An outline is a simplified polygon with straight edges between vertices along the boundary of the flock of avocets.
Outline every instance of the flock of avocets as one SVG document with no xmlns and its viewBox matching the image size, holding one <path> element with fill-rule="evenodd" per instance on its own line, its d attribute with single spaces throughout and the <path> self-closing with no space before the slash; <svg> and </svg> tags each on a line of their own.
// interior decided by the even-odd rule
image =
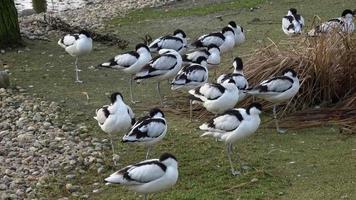
<svg viewBox="0 0 356 200">
<path fill-rule="evenodd" d="M 232 21 L 220 31 L 203 35 L 189 45 L 184 31 L 177 29 L 173 34 L 157 38 L 150 45 L 137 44 L 135 50 L 117 55 L 111 59 L 99 65 L 101 67 L 121 70 L 131 75 L 129 81 L 131 102 L 136 103 L 133 96 L 132 87 L 133 80 L 139 82 L 145 79 L 157 80 L 157 89 L 161 105 L 163 105 L 160 90 L 160 81 L 172 79 L 171 90 L 184 89 L 189 91 L 190 105 L 190 119 L 192 115 L 192 103 L 198 103 L 204 106 L 207 111 L 216 114 L 214 118 L 198 127 L 204 132 L 201 136 L 212 136 L 226 143 L 227 153 L 233 176 L 241 173 L 243 168 L 239 159 L 240 171 L 234 169 L 232 158 L 232 145 L 237 141 L 254 133 L 260 125 L 260 114 L 262 110 L 261 104 L 256 102 L 251 103 L 247 108 L 235 108 L 236 104 L 248 95 L 252 95 L 274 103 L 273 112 L 278 132 L 285 132 L 279 128 L 276 113 L 276 104 L 290 100 L 298 92 L 300 85 L 296 72 L 292 69 L 285 69 L 280 75 L 263 81 L 257 85 L 250 88 L 243 72 L 243 62 L 240 57 L 235 58 L 232 65 L 234 69 L 232 73 L 220 75 L 214 83 L 208 82 L 208 71 L 220 66 L 221 54 L 231 51 L 236 46 L 243 43 L 245 40 L 244 29 Z M 112 134 L 120 132 L 128 132 L 122 137 L 122 142 L 144 145 L 147 149 L 146 160 L 123 168 L 106 178 L 106 182 L 126 185 L 133 190 L 143 194 L 146 200 L 148 194 L 166 189 L 174 185 L 178 178 L 178 165 L 176 157 L 168 153 L 162 154 L 159 159 L 148 159 L 151 148 L 165 137 L 167 130 L 167 123 L 164 113 L 158 108 L 151 109 L 147 116 L 135 120 L 134 113 L 130 107 L 125 104 L 122 94 L 118 92 L 111 94 L 110 104 L 97 109 L 95 118 L 102 130 L 110 135 L 113 154 L 115 156 L 114 145 L 112 139 Z M 67 34 L 57 42 L 71 55 L 75 57 L 76 77 L 76 82 L 81 83 L 79 79 L 78 57 L 90 53 L 92 49 L 92 39 L 85 30 L 77 34 Z M 350 33 L 354 31 L 353 17 L 355 13 L 348 9 L 343 11 L 341 17 L 329 20 L 310 31 L 313 35 L 330 32 L 334 30 Z M 304 18 L 298 14 L 296 9 L 291 8 L 282 19 L 282 31 L 288 35 L 301 34 L 304 26 Z M 156 57 L 152 58 L 150 53 L 159 53 Z M 191 51 L 187 49 L 193 47 Z"/>
</svg>

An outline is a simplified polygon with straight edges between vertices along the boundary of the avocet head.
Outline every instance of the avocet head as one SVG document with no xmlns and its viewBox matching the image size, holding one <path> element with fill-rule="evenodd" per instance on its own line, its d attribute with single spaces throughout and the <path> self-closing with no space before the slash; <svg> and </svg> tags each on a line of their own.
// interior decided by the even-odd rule
<svg viewBox="0 0 356 200">
<path fill-rule="evenodd" d="M 297 73 L 292 69 L 290 68 L 285 69 L 282 73 L 285 77 L 286 76 L 293 78 L 296 78 L 297 77 Z"/>
<path fill-rule="evenodd" d="M 152 117 L 157 117 L 164 118 L 165 115 L 164 114 L 159 108 L 154 108 L 150 110 L 149 116 Z"/>
<path fill-rule="evenodd" d="M 246 110 L 247 114 L 253 115 L 254 114 L 260 114 L 262 111 L 262 105 L 260 103 L 254 102 L 250 104 Z"/>
<path fill-rule="evenodd" d="M 287 15 L 293 15 L 293 16 L 297 15 L 297 9 L 293 8 L 290 8 Z"/>
<path fill-rule="evenodd" d="M 222 32 L 224 35 L 227 34 L 234 34 L 234 32 L 232 28 L 228 27 L 224 27 L 222 30 Z"/>
<path fill-rule="evenodd" d="M 184 31 L 180 29 L 176 29 L 173 34 L 175 36 L 183 38 L 186 38 L 186 35 Z"/>
<path fill-rule="evenodd" d="M 136 45 L 135 49 L 138 53 L 145 52 L 150 52 L 149 48 L 147 47 L 148 46 L 142 43 L 140 43 Z"/>
<path fill-rule="evenodd" d="M 237 28 L 237 26 L 235 22 L 233 21 L 231 21 L 227 24 L 230 26 L 234 28 Z"/>
<path fill-rule="evenodd" d="M 164 153 L 160 156 L 159 161 L 161 162 L 168 167 L 171 166 L 177 168 L 178 166 L 178 162 L 175 156 L 169 153 Z"/>
<path fill-rule="evenodd" d="M 123 97 L 121 93 L 119 92 L 115 92 L 111 94 L 110 99 L 112 104 L 119 100 L 123 101 Z"/>
<path fill-rule="evenodd" d="M 233 66 L 236 71 L 242 71 L 243 69 L 243 63 L 241 58 L 240 57 L 236 57 L 233 62 Z"/>
<path fill-rule="evenodd" d="M 349 9 L 347 9 L 343 11 L 341 16 L 344 18 L 348 19 L 352 19 L 353 17 L 356 13 L 355 13 L 351 10 Z"/>
<path fill-rule="evenodd" d="M 79 37 L 84 37 L 91 38 L 91 34 L 87 31 L 85 30 L 81 30 L 79 33 Z"/>
<path fill-rule="evenodd" d="M 207 58 L 203 56 L 199 56 L 195 62 L 196 63 L 202 65 L 202 66 L 206 66 L 207 64 Z"/>
</svg>

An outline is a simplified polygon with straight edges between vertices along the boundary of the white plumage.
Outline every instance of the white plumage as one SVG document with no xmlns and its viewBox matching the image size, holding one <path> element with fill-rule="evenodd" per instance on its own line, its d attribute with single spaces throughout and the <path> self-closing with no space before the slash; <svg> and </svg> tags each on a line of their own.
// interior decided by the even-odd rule
<svg viewBox="0 0 356 200">
<path fill-rule="evenodd" d="M 81 56 L 85 55 L 90 53 L 92 49 L 92 39 L 89 33 L 88 32 L 83 30 L 84 31 L 80 31 L 80 33 L 76 34 L 68 34 L 63 37 L 58 41 L 58 45 L 59 45 L 64 48 L 67 53 L 74 57 L 76 57 L 75 63 L 76 79 L 75 83 L 82 83 L 82 82 L 79 78 L 79 72 L 81 71 L 78 67 L 78 57 Z"/>
<path fill-rule="evenodd" d="M 226 81 L 221 84 L 213 83 L 207 83 L 195 89 L 190 90 L 189 93 L 191 94 L 190 98 L 194 101 L 190 103 L 200 103 L 210 112 L 216 114 L 220 114 L 234 107 L 239 99 L 238 90 L 233 80 Z"/>
<path fill-rule="evenodd" d="M 262 110 L 261 104 L 257 103 L 253 103 L 246 109 L 241 108 L 229 110 L 206 123 L 202 124 L 199 128 L 205 132 L 200 136 L 212 136 L 216 138 L 225 142 L 227 146 L 227 154 L 230 162 L 232 175 L 236 175 L 241 173 L 235 170 L 232 163 L 231 157 L 232 149 L 232 145 L 239 140 L 249 136 L 255 132 L 258 128 L 260 124 L 260 119 L 259 115 Z M 242 166 L 239 158 L 241 170 L 242 170 Z"/>
<path fill-rule="evenodd" d="M 96 116 L 94 116 L 94 119 L 97 120 L 98 124 L 104 132 L 108 133 L 110 136 L 113 154 L 115 155 L 113 142 L 112 138 L 112 134 L 124 131 L 126 131 L 133 125 L 135 121 L 134 114 L 132 110 L 129 106 L 124 103 L 121 93 L 116 92 L 116 93 L 111 94 L 110 101 L 111 99 L 111 105 L 106 105 L 96 110 Z"/>
<path fill-rule="evenodd" d="M 128 187 L 129 189 L 139 193 L 144 194 L 144 199 L 146 200 L 149 193 L 153 193 L 162 191 L 167 189 L 175 185 L 178 179 L 179 172 L 178 171 L 178 164 L 177 160 L 173 155 L 168 153 L 163 153 L 159 159 L 152 159 L 143 161 L 136 164 L 127 166 L 112 174 L 104 180 L 108 183 L 115 184 L 120 184 Z"/>
<path fill-rule="evenodd" d="M 133 103 L 135 102 L 133 97 L 132 88 L 132 82 L 134 74 L 135 74 L 140 71 L 143 67 L 149 63 L 152 58 L 150 52 L 150 51 L 146 45 L 142 44 L 137 44 L 135 50 L 136 51 L 131 51 L 120 54 L 111 59 L 107 62 L 105 62 L 99 65 L 99 67 L 103 67 L 107 68 L 116 69 L 122 70 L 122 71 L 131 75 L 129 82 L 130 90 L 130 94 L 131 100 Z"/>
<path fill-rule="evenodd" d="M 160 141 L 165 137 L 167 130 L 167 125 L 166 121 L 164 117 L 164 113 L 159 109 L 155 108 L 150 111 L 149 116 L 144 117 L 136 122 L 132 127 L 130 131 L 125 135 L 123 136 L 122 141 L 122 142 L 127 143 L 131 143 L 140 144 L 146 146 L 147 146 L 148 150 L 146 155 L 146 159 L 148 158 L 149 152 L 154 144 L 155 144 Z"/>
<path fill-rule="evenodd" d="M 284 33 L 288 35 L 292 35 L 301 33 L 304 26 L 304 19 L 301 15 L 297 14 L 297 10 L 294 8 L 290 8 L 287 14 L 287 15 L 282 18 L 282 29 Z"/>
<path fill-rule="evenodd" d="M 193 89 L 200 86 L 208 81 L 208 72 L 206 58 L 202 56 L 195 61 L 196 62 L 186 66 L 181 69 L 173 80 L 171 84 L 172 85 L 171 89 L 174 90 L 183 88 L 186 89 Z"/>
<path fill-rule="evenodd" d="M 245 42 L 245 36 L 243 27 L 238 25 L 233 21 L 230 21 L 228 25 L 228 27 L 232 28 L 234 33 L 235 43 L 235 45 L 239 45 Z"/>
<path fill-rule="evenodd" d="M 246 94 L 244 91 L 244 90 L 248 88 L 248 82 L 244 75 L 243 70 L 243 63 L 241 58 L 237 57 L 236 57 L 233 62 L 233 65 L 234 69 L 233 73 L 225 74 L 220 75 L 217 80 L 217 83 L 221 84 L 222 83 L 230 80 L 230 79 L 234 80 L 234 81 L 236 85 L 239 90 L 239 100 L 237 101 L 241 101 L 245 98 Z"/>
<path fill-rule="evenodd" d="M 158 81 L 157 84 L 157 90 L 160 98 L 161 104 L 163 106 L 163 102 L 161 97 L 160 88 L 160 81 L 169 79 L 174 77 L 178 72 L 181 68 L 182 64 L 182 58 L 180 54 L 176 51 L 171 49 L 161 49 L 158 56 L 152 59 L 149 64 L 146 65 L 141 71 L 137 73 L 134 79 L 139 81 L 142 79 L 154 79 Z"/>
<path fill-rule="evenodd" d="M 273 109 L 276 126 L 278 132 L 283 133 L 284 131 L 279 128 L 278 122 L 276 114 L 276 104 L 282 102 L 289 100 L 295 96 L 299 90 L 300 86 L 299 80 L 295 71 L 291 69 L 287 69 L 282 72 L 283 76 L 278 76 L 262 82 L 258 85 L 254 87 L 247 90 L 247 93 L 252 95 L 266 100 L 270 102 L 275 103 Z"/>
<path fill-rule="evenodd" d="M 149 46 L 151 52 L 157 52 L 162 49 L 172 49 L 182 54 L 186 51 L 187 47 L 187 40 L 186 35 L 184 31 L 180 29 L 176 29 L 178 30 L 175 30 L 173 36 L 169 35 L 157 38 L 157 39 L 152 42 Z"/>
<path fill-rule="evenodd" d="M 207 49 L 203 49 L 197 50 L 193 52 L 183 55 L 182 59 L 184 64 L 190 64 L 197 61 L 198 57 L 205 57 L 207 60 L 207 66 L 208 68 L 212 68 L 217 67 L 220 63 L 221 58 L 220 55 L 220 51 L 219 47 L 213 44 L 207 47 Z"/>
</svg>

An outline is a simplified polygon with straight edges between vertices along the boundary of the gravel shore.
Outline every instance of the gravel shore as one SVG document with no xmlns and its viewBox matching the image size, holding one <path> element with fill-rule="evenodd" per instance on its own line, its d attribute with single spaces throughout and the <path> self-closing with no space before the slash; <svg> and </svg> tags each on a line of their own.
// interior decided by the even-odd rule
<svg viewBox="0 0 356 200">
<path fill-rule="evenodd" d="M 59 122 L 61 107 L 55 102 L 49 102 L 24 94 L 24 90 L 20 88 L 16 89 L 5 89 L 1 88 L 0 91 L 0 192 L 0 199 L 31 199 L 42 195 L 37 193 L 39 188 L 46 187 L 48 176 L 64 176 L 68 181 L 66 188 L 72 195 L 80 197 L 79 187 L 71 183 L 71 180 L 76 178 L 74 174 L 86 173 L 87 169 L 93 168 L 99 173 L 104 172 L 104 151 L 108 151 L 110 145 L 106 139 L 102 140 L 91 136 L 86 126 L 72 124 L 67 118 L 63 122 Z M 58 174 L 61 170 L 70 173 L 64 174 Z"/>
</svg>

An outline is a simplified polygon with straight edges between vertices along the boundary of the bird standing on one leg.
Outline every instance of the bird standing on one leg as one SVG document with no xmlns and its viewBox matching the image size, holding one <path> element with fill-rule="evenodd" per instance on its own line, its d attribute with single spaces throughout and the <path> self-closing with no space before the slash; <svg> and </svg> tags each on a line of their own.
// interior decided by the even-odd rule
<svg viewBox="0 0 356 200">
<path fill-rule="evenodd" d="M 105 62 L 99 65 L 99 67 L 102 67 L 116 69 L 122 70 L 122 71 L 131 75 L 130 78 L 129 82 L 130 92 L 131 102 L 134 103 L 138 102 L 134 100 L 132 89 L 132 83 L 134 74 L 135 74 L 141 70 L 144 66 L 148 64 L 152 57 L 151 56 L 149 48 L 146 45 L 142 44 L 137 44 L 135 50 L 136 51 L 131 51 L 120 54 L 111 59 L 107 62 Z"/>
<path fill-rule="evenodd" d="M 124 143 L 132 143 L 146 146 L 147 148 L 146 159 L 148 159 L 149 154 L 152 147 L 154 145 L 160 141 L 165 137 L 167 130 L 167 123 L 163 112 L 159 108 L 155 108 L 150 110 L 149 116 L 146 116 L 141 119 L 137 120 L 137 122 L 133 125 L 131 129 L 127 134 L 123 136 L 122 141 Z"/>
<path fill-rule="evenodd" d="M 189 98 L 191 99 L 190 103 L 192 104 L 196 103 L 201 104 L 206 108 L 206 110 L 215 114 L 220 114 L 230 109 L 234 108 L 234 107 L 238 101 L 239 97 L 239 92 L 237 87 L 235 84 L 234 80 L 230 79 L 231 80 L 221 83 L 223 84 L 211 83 L 207 83 L 197 88 L 188 91 L 190 95 Z M 191 115 L 192 117 L 192 111 L 190 111 Z"/>
<path fill-rule="evenodd" d="M 96 116 L 94 116 L 94 119 L 97 120 L 98 124 L 104 132 L 108 133 L 110 137 L 112 152 L 114 158 L 115 150 L 113 141 L 112 134 L 128 130 L 135 122 L 134 114 L 132 110 L 129 106 L 124 103 L 122 93 L 116 92 L 110 95 L 111 105 L 106 105 L 96 110 Z M 116 166 L 116 162 L 114 159 L 114 163 Z"/>
<path fill-rule="evenodd" d="M 87 31 L 82 30 L 77 34 L 68 34 L 63 37 L 58 41 L 58 45 L 59 45 L 64 48 L 66 52 L 70 54 L 71 56 L 76 57 L 75 64 L 76 79 L 75 83 L 82 83 L 82 82 L 79 78 L 79 72 L 81 71 L 78 66 L 78 60 L 79 56 L 82 56 L 90 53 L 92 49 L 92 39 L 90 35 Z"/>
<path fill-rule="evenodd" d="M 171 49 L 162 49 L 159 51 L 159 55 L 151 60 L 150 63 L 143 67 L 143 68 L 140 72 L 136 73 L 135 78 L 133 78 L 139 82 L 143 79 L 152 79 L 157 80 L 157 89 L 160 100 L 161 105 L 163 105 L 163 102 L 160 90 L 160 83 L 162 80 L 166 80 L 174 77 L 178 72 L 181 68 L 182 64 L 182 58 L 180 54 L 176 51 Z"/>
<path fill-rule="evenodd" d="M 279 128 L 279 124 L 277 118 L 276 107 L 278 103 L 288 101 L 296 95 L 299 90 L 300 86 L 299 80 L 296 72 L 292 69 L 286 69 L 281 73 L 284 75 L 280 76 L 274 77 L 268 80 L 263 81 L 258 85 L 248 89 L 245 91 L 249 94 L 266 100 L 267 101 L 274 103 L 273 111 L 276 127 L 278 133 L 283 133 L 286 131 Z"/>
<path fill-rule="evenodd" d="M 176 51 L 181 54 L 182 54 L 186 51 L 187 47 L 187 40 L 186 35 L 184 31 L 180 29 L 178 29 L 174 31 L 173 35 L 168 35 L 160 37 L 155 40 L 150 44 L 149 45 L 151 52 L 157 52 L 162 49 L 172 49 Z"/>
<path fill-rule="evenodd" d="M 233 144 L 240 140 L 249 136 L 255 132 L 258 128 L 260 124 L 260 118 L 259 116 L 262 110 L 261 104 L 257 103 L 252 103 L 245 109 L 242 108 L 229 110 L 218 116 L 212 119 L 208 122 L 201 125 L 199 128 L 205 132 L 200 137 L 207 136 L 212 136 L 216 138 L 225 142 L 227 150 L 227 154 L 229 161 L 232 175 L 238 175 L 242 173 L 242 163 L 238 154 L 238 161 L 240 165 L 240 171 L 235 170 L 231 157 L 233 149 Z"/>
<path fill-rule="evenodd" d="M 107 177 L 105 180 L 108 184 L 118 184 L 126 186 L 131 190 L 144 195 L 144 200 L 147 200 L 148 193 L 154 193 L 162 191 L 167 189 L 175 185 L 178 179 L 179 172 L 178 171 L 178 163 L 176 157 L 168 153 L 163 153 L 159 159 L 152 159 L 143 161 L 123 168 Z"/>
</svg>

